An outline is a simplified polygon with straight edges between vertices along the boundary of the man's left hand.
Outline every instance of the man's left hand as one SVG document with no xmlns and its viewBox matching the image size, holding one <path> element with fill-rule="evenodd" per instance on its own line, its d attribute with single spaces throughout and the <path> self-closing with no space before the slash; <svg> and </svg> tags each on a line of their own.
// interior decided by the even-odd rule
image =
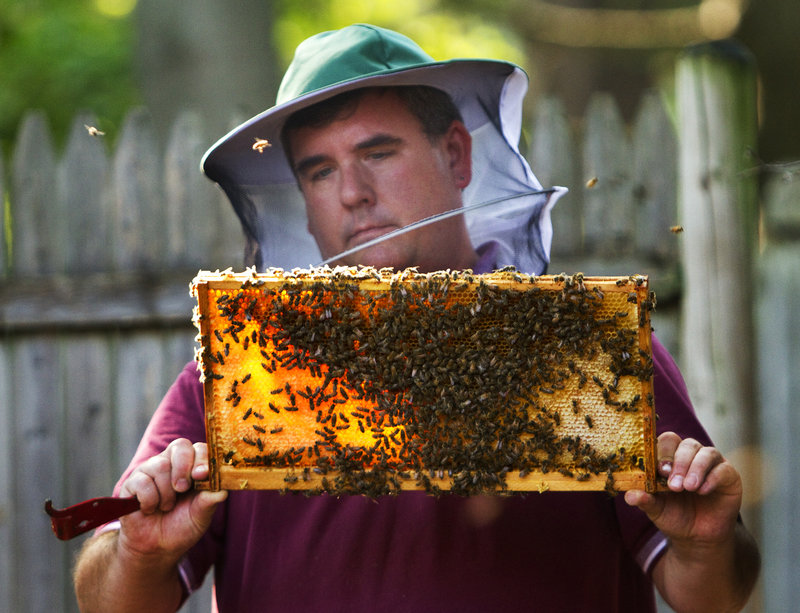
<svg viewBox="0 0 800 613">
<path fill-rule="evenodd" d="M 716 448 L 703 445 L 692 438 L 682 439 L 674 432 L 665 432 L 658 437 L 657 450 L 659 473 L 665 477 L 670 491 L 653 494 L 633 490 L 626 493 L 625 499 L 628 504 L 639 507 L 673 544 L 713 544 L 729 539 L 734 530 L 742 500 L 742 482 L 738 471 L 728 462 Z"/>
</svg>

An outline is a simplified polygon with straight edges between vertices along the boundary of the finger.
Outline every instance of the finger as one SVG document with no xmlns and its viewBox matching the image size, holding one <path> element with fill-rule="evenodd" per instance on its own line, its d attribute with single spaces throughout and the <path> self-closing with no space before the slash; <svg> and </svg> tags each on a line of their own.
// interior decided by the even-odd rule
<svg viewBox="0 0 800 613">
<path fill-rule="evenodd" d="M 168 459 L 161 454 L 150 458 L 137 467 L 126 480 L 121 489 L 121 494 L 136 496 L 139 501 L 142 512 L 147 514 L 152 513 L 158 509 L 167 510 L 174 504 L 174 493 L 170 481 L 170 467 Z"/>
<path fill-rule="evenodd" d="M 172 486 L 176 492 L 186 492 L 191 486 L 191 474 L 195 464 L 195 448 L 189 440 L 183 438 L 172 441 L 168 446 L 165 452 L 170 461 L 171 467 L 170 477 Z"/>
<path fill-rule="evenodd" d="M 694 456 L 688 469 L 683 484 L 684 489 L 691 491 L 696 491 L 703 485 L 712 469 L 724 461 L 722 455 L 716 448 L 706 446 L 700 448 Z"/>
<path fill-rule="evenodd" d="M 144 479 L 148 477 L 156 489 L 158 497 L 155 507 L 151 509 L 147 506 L 142 505 L 144 512 L 152 512 L 158 509 L 166 512 L 173 508 L 176 498 L 176 494 L 171 481 L 171 463 L 168 455 L 163 452 L 162 453 L 147 460 L 140 465 L 131 476 L 137 475 L 137 483 L 144 484 Z"/>
<path fill-rule="evenodd" d="M 193 516 L 198 527 L 203 533 L 209 526 L 217 505 L 226 499 L 228 495 L 227 490 L 220 490 L 218 491 L 202 491 L 198 492 L 193 501 Z"/>
<path fill-rule="evenodd" d="M 672 491 L 681 491 L 685 489 L 686 485 L 686 480 L 689 470 L 697 455 L 703 448 L 702 444 L 694 439 L 688 438 L 681 441 L 674 454 L 672 470 L 669 478 L 668 485 Z M 697 473 L 695 473 L 692 480 L 694 482 L 697 478 Z"/>
<path fill-rule="evenodd" d="M 724 491 L 727 493 L 741 493 L 742 488 L 740 475 L 733 465 L 724 460 L 713 466 L 697 489 L 698 494 L 705 495 L 717 491 Z"/>
<path fill-rule="evenodd" d="M 661 513 L 663 509 L 664 503 L 663 499 L 654 495 L 641 490 L 630 490 L 625 492 L 624 499 L 626 503 L 630 506 L 636 507 L 643 511 L 651 520 L 655 520 Z"/>
<path fill-rule="evenodd" d="M 668 477 L 672 471 L 675 452 L 681 441 L 681 437 L 673 432 L 664 432 L 657 438 L 657 455 L 659 472 L 663 476 Z"/>
<path fill-rule="evenodd" d="M 140 510 L 144 513 L 149 514 L 155 511 L 160 503 L 160 494 L 154 480 L 148 475 L 137 469 L 126 480 L 121 487 L 120 496 L 132 496 L 136 497 L 140 505 Z"/>
<path fill-rule="evenodd" d="M 208 478 L 209 471 L 208 460 L 208 452 L 206 443 L 194 443 L 194 464 L 191 473 L 191 478 L 194 480 L 204 480 Z"/>
</svg>

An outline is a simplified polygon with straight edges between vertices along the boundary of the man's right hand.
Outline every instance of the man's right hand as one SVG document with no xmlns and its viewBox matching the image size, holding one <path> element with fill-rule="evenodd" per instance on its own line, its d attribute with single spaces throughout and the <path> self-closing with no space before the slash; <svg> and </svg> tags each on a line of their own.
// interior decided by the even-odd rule
<svg viewBox="0 0 800 613">
<path fill-rule="evenodd" d="M 121 486 L 120 496 L 137 496 L 141 509 L 122 518 L 118 546 L 131 557 L 156 557 L 177 561 L 192 546 L 197 542 L 209 527 L 216 505 L 227 497 L 227 491 L 196 491 L 192 489 L 193 481 L 207 479 L 209 474 L 207 447 L 205 443 L 192 443 L 186 439 L 176 439 L 163 452 L 146 460 L 136 468 Z"/>
</svg>

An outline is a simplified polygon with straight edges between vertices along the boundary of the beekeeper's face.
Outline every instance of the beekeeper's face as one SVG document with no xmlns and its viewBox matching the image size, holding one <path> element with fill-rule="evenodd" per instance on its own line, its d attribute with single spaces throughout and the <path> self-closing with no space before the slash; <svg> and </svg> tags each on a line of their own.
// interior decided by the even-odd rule
<svg viewBox="0 0 800 613">
<path fill-rule="evenodd" d="M 294 168 L 306 203 L 310 230 L 325 259 L 413 222 L 461 206 L 461 190 L 470 182 L 470 135 L 462 123 L 454 121 L 445 135 L 434 139 L 425 134 L 418 119 L 412 115 L 393 91 L 366 92 L 352 111 L 322 127 L 301 127 L 291 132 L 290 143 Z M 416 266 L 423 272 L 448 268 L 457 269 L 470 268 L 476 259 L 462 216 L 456 217 L 418 229 L 357 252 L 337 263 L 371 265 L 377 267 L 391 266 L 397 269 Z"/>
</svg>

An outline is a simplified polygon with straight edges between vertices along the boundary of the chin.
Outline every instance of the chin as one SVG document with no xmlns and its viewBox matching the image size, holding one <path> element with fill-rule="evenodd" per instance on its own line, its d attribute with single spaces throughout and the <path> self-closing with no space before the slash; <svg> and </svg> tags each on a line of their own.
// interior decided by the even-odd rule
<svg viewBox="0 0 800 613">
<path fill-rule="evenodd" d="M 404 254 L 394 249 L 388 249 L 382 245 L 375 246 L 353 254 L 347 263 L 350 265 L 359 265 L 370 266 L 378 269 L 386 267 L 390 267 L 399 270 L 412 266 L 411 259 Z"/>
</svg>

